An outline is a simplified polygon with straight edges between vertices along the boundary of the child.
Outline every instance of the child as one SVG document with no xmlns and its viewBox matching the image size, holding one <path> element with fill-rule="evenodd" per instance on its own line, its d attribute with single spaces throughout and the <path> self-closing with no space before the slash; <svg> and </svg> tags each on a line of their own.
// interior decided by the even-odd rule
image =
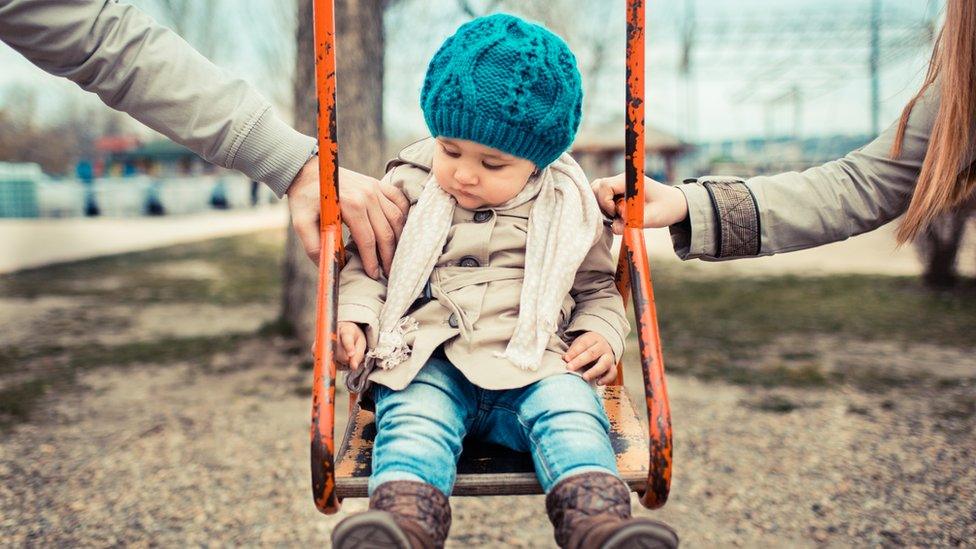
<svg viewBox="0 0 976 549">
<path fill-rule="evenodd" d="M 464 437 L 469 435 L 532 454 L 558 544 L 564 547 L 676 547 L 678 538 L 670 528 L 653 520 L 631 518 L 629 488 L 618 478 L 605 413 L 589 382 L 610 382 L 629 327 L 614 281 L 611 239 L 585 176 L 566 151 L 572 142 L 581 117 L 582 84 L 573 55 L 563 41 L 543 27 L 500 13 L 468 22 L 443 44 L 430 63 L 420 100 L 433 137 L 406 147 L 390 165 L 385 179 L 401 188 L 412 204 L 387 282 L 370 279 L 352 247 L 340 276 L 337 359 L 353 369 L 347 382 L 351 389 L 373 397 L 377 429 L 369 487 L 371 511 L 347 518 L 333 530 L 334 547 L 443 547 L 451 521 L 449 502 Z"/>
</svg>

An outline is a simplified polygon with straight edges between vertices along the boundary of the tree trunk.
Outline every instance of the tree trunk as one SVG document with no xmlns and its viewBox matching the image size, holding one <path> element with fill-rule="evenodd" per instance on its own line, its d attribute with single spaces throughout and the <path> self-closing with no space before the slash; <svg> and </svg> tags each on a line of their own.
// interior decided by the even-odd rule
<svg viewBox="0 0 976 549">
<path fill-rule="evenodd" d="M 342 167 L 379 177 L 383 166 L 383 128 L 382 105 L 384 44 L 383 21 L 384 0 L 335 0 L 339 160 Z M 284 267 L 284 281 L 282 318 L 303 342 L 310 345 L 314 337 L 317 271 L 307 257 L 294 231 L 289 229 L 287 249 Z M 317 99 L 315 90 L 312 0 L 298 0 L 297 45 L 294 97 L 297 130 L 316 136 Z"/>
<path fill-rule="evenodd" d="M 957 280 L 957 273 L 956 266 L 959 249 L 970 212 L 965 209 L 961 209 L 939 217 L 928 227 L 918 240 L 918 250 L 925 264 L 924 280 L 927 286 L 934 288 L 945 288 L 953 286 Z"/>
</svg>

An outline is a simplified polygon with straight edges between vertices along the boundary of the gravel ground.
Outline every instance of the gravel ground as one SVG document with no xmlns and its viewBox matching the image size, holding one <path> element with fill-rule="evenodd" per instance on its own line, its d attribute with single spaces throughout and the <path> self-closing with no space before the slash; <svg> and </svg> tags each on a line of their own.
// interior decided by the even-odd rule
<svg viewBox="0 0 976 549">
<path fill-rule="evenodd" d="M 327 541 L 330 527 L 348 513 L 365 508 L 365 500 L 348 500 L 339 516 L 318 515 L 309 495 L 307 431 L 309 372 L 298 369 L 288 342 L 273 338 L 251 341 L 207 361 L 97 369 L 82 374 L 75 389 L 49 394 L 31 421 L 10 429 L 0 445 L 0 546 L 118 545 L 308 545 Z M 674 376 L 669 380 L 676 437 L 675 472 L 671 502 L 655 515 L 675 525 L 686 546 L 965 545 L 976 539 L 976 474 L 972 411 L 952 408 L 956 400 L 963 406 L 973 387 L 933 392 L 899 389 L 876 395 L 845 390 L 753 389 Z M 450 547 L 553 547 L 541 497 L 520 497 L 511 504 L 500 498 L 456 498 Z"/>
<path fill-rule="evenodd" d="M 193 281 L 218 282 L 238 276 L 253 286 L 274 284 L 275 265 L 263 279 L 237 256 L 214 259 L 212 246 L 193 255 L 171 250 L 153 265 L 141 257 L 53 272 L 54 279 L 16 280 L 0 298 L 0 546 L 326 546 L 332 526 L 349 513 L 364 509 L 366 500 L 348 500 L 339 515 L 325 516 L 315 511 L 310 492 L 308 440 L 311 377 L 306 348 L 261 329 L 277 315 L 277 295 L 214 285 L 221 299 L 210 299 Z M 685 547 L 926 546 L 974 546 L 976 528 L 976 355 L 964 348 L 890 338 L 860 341 L 843 333 L 772 336 L 756 355 L 736 359 L 739 367 L 801 366 L 814 355 L 826 374 L 862 372 L 859 383 L 827 383 L 804 388 L 747 386 L 672 374 L 668 379 L 674 427 L 675 463 L 671 500 L 661 511 L 636 510 L 666 520 L 678 529 Z M 554 547 L 541 497 L 455 499 L 450 547 Z M 39 397 L 25 421 L 11 405 L 15 390 Z M 274 250 L 250 236 L 246 247 L 262 258 Z M 164 286 L 170 278 L 180 282 L 179 291 Z M 30 394 L 34 378 L 47 384 Z M 628 381 L 639 382 L 640 372 L 629 371 Z"/>
</svg>

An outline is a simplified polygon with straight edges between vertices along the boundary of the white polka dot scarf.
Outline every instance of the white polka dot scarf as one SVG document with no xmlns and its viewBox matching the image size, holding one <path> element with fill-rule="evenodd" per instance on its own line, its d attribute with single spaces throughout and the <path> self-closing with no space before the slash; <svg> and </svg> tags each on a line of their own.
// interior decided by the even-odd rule
<svg viewBox="0 0 976 549">
<path fill-rule="evenodd" d="M 515 208 L 535 199 L 529 217 L 525 259 L 525 273 L 520 299 L 519 317 L 512 337 L 501 356 L 523 369 L 534 370 L 538 368 L 550 337 L 555 333 L 562 301 L 571 289 L 578 269 L 601 232 L 601 213 L 585 175 L 579 165 L 566 153 L 530 180 L 525 188 L 513 199 L 493 209 L 502 211 Z M 385 302 L 380 315 L 378 343 L 367 355 L 380 368 L 389 369 L 408 359 L 410 352 L 403 336 L 418 327 L 414 318 L 404 316 L 410 305 L 422 291 L 446 243 L 456 202 L 452 196 L 441 189 L 432 174 L 425 182 L 417 204 L 411 208 L 394 257 Z"/>
</svg>

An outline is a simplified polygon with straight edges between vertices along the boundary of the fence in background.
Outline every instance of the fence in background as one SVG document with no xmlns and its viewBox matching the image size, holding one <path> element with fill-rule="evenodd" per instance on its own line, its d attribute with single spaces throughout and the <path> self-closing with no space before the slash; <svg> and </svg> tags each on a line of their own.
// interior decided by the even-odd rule
<svg viewBox="0 0 976 549">
<path fill-rule="evenodd" d="M 173 215 L 195 213 L 215 208 L 221 209 L 242 208 L 277 201 L 272 192 L 264 185 L 253 187 L 251 181 L 239 174 L 228 172 L 224 174 L 192 177 L 156 178 L 144 176 L 98 178 L 89 185 L 76 180 L 60 180 L 49 178 L 35 164 L 18 164 L 0 163 L 0 218 L 73 217 L 92 215 L 111 217 L 133 217 L 147 215 Z"/>
</svg>

